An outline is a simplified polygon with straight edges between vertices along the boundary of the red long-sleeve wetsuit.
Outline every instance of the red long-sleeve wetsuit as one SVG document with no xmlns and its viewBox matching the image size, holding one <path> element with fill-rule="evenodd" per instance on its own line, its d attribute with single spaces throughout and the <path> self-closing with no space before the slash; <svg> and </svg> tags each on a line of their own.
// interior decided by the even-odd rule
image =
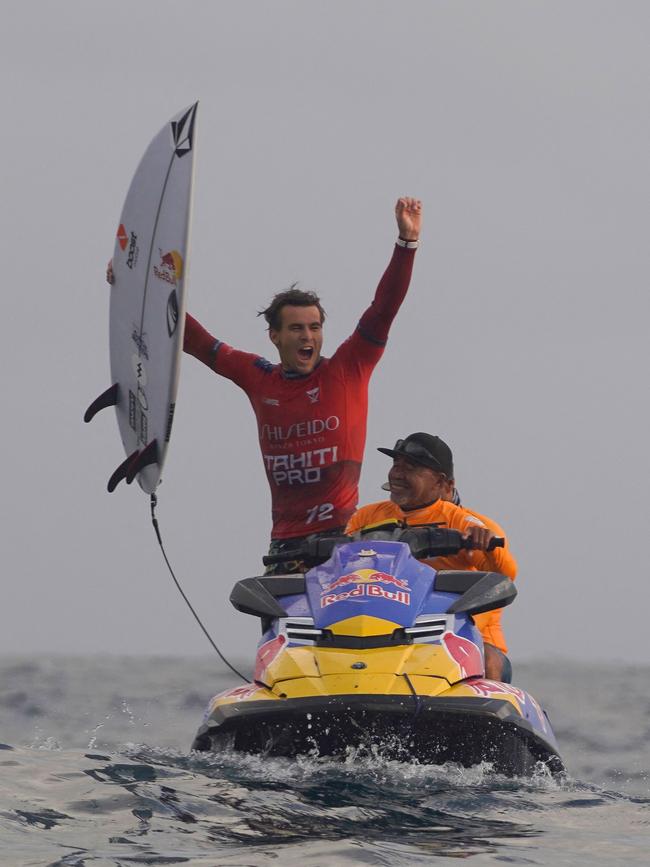
<svg viewBox="0 0 650 867">
<path fill-rule="evenodd" d="M 331 358 L 323 358 L 309 375 L 293 374 L 257 355 L 240 351 L 214 338 L 189 313 L 186 318 L 184 349 L 221 375 L 230 379 L 246 392 L 256 415 L 262 456 L 272 495 L 272 539 L 300 537 L 344 526 L 356 508 L 358 497 L 358 485 L 366 437 L 369 378 L 383 351 L 391 324 L 405 296 L 410 281 L 415 251 L 396 245 L 392 258 L 377 288 L 374 300 L 362 316 L 353 334 L 343 342 Z"/>
</svg>

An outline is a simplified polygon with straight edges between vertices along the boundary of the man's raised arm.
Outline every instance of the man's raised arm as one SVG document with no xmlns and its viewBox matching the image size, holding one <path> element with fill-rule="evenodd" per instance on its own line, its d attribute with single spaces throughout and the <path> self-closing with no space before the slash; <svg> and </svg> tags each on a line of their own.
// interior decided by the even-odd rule
<svg viewBox="0 0 650 867">
<path fill-rule="evenodd" d="M 359 321 L 358 329 L 362 336 L 374 343 L 382 346 L 386 343 L 391 324 L 403 301 L 410 282 L 415 252 L 418 247 L 421 223 L 422 205 L 420 200 L 410 197 L 402 197 L 396 202 L 395 213 L 398 229 L 398 237 L 392 258 L 377 288 L 374 299 Z"/>
</svg>

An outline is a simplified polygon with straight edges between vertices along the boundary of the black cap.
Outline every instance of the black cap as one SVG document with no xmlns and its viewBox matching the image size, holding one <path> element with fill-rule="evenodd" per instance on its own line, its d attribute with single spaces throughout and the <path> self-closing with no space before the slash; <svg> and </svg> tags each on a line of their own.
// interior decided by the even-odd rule
<svg viewBox="0 0 650 867">
<path fill-rule="evenodd" d="M 383 448 L 377 448 L 381 452 L 392 457 L 403 456 L 416 463 L 445 474 L 449 480 L 454 478 L 452 451 L 440 437 L 422 432 L 418 432 L 409 435 L 404 439 L 399 439 L 393 449 Z"/>
</svg>

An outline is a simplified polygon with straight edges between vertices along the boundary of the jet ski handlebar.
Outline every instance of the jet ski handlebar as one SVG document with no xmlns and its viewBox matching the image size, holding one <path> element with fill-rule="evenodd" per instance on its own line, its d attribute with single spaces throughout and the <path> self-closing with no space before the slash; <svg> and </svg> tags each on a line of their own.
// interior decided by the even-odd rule
<svg viewBox="0 0 650 867">
<path fill-rule="evenodd" d="M 340 535 L 329 537 L 306 537 L 303 543 L 298 546 L 276 553 L 263 556 L 262 561 L 265 566 L 284 563 L 294 560 L 299 560 L 309 566 L 319 565 L 330 558 L 336 546 L 353 541 L 351 536 Z"/>
<path fill-rule="evenodd" d="M 423 559 L 456 554 L 463 550 L 470 550 L 474 548 L 472 539 L 464 537 L 459 531 L 430 525 L 404 528 L 393 527 L 374 528 L 357 536 L 307 537 L 299 546 L 277 553 L 266 555 L 261 559 L 265 566 L 296 560 L 303 562 L 308 567 L 318 565 L 329 559 L 337 546 L 354 541 L 370 542 L 374 539 L 385 541 L 396 541 L 408 544 L 412 554 L 417 559 Z M 487 550 L 493 550 L 498 547 L 504 547 L 505 541 L 503 537 L 492 537 Z"/>
<path fill-rule="evenodd" d="M 412 554 L 416 559 L 432 558 L 457 554 L 462 550 L 473 550 L 475 546 L 471 538 L 465 538 L 459 531 L 433 526 L 421 526 L 402 530 L 397 540 L 408 544 Z M 493 537 L 490 541 L 487 550 L 491 551 L 498 547 L 504 547 L 506 540 L 502 537 Z"/>
</svg>

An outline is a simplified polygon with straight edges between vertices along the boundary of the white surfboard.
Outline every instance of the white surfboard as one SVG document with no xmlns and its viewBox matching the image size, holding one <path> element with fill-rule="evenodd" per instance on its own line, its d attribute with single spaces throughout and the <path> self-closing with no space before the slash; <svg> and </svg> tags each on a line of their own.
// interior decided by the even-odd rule
<svg viewBox="0 0 650 867">
<path fill-rule="evenodd" d="M 111 476 L 108 487 L 111 492 L 123 477 L 130 483 L 135 477 L 146 493 L 152 494 L 159 484 L 170 438 L 175 409 L 184 331 L 189 232 L 192 198 L 197 102 L 177 114 L 152 140 L 133 177 L 120 218 L 113 257 L 114 282 L 111 288 L 110 311 L 110 359 L 112 386 L 89 407 L 84 420 L 89 421 L 98 410 L 109 405 L 115 405 L 119 430 L 127 457 Z"/>
</svg>

